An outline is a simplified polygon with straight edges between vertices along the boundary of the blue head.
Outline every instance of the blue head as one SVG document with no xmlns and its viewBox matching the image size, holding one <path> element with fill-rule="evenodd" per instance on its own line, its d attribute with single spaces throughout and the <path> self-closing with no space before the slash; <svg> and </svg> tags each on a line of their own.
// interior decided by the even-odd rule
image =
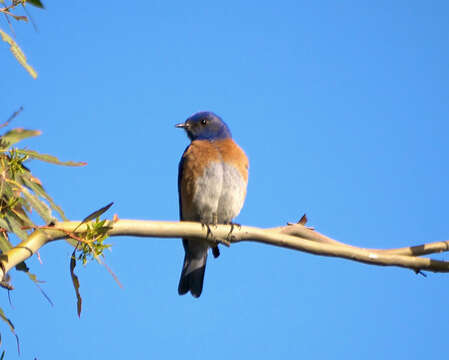
<svg viewBox="0 0 449 360">
<path fill-rule="evenodd" d="M 227 125 L 220 117 L 215 114 L 211 112 L 199 112 L 194 114 L 190 117 L 183 123 L 177 124 L 175 127 L 182 128 L 186 131 L 188 136 L 191 141 L 198 140 L 211 140 L 209 141 L 231 138 L 231 133 Z"/>
</svg>

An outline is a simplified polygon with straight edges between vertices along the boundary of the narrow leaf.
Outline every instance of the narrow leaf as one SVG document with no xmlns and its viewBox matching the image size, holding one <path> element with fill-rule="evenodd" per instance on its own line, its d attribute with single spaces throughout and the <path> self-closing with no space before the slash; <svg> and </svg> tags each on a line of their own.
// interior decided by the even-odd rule
<svg viewBox="0 0 449 360">
<path fill-rule="evenodd" d="M 0 35 L 2 39 L 10 45 L 10 50 L 17 60 L 27 71 L 35 80 L 37 77 L 37 73 L 27 62 L 26 56 L 24 54 L 18 45 L 10 36 L 0 29 Z"/>
<path fill-rule="evenodd" d="M 19 240 L 25 241 L 28 237 L 28 233 L 24 230 L 22 228 L 23 224 L 20 223 L 18 218 L 14 215 L 10 215 L 12 216 L 5 217 L 6 223 L 7 224 L 6 228 L 8 231 L 13 233 L 21 239 Z"/>
<path fill-rule="evenodd" d="M 0 308 L 0 318 L 4 320 L 8 325 L 11 331 L 11 332 L 15 334 L 15 330 L 14 326 L 10 320 L 9 317 L 8 319 L 4 313 L 2 308 Z"/>
<path fill-rule="evenodd" d="M 20 128 L 16 128 L 18 129 L 13 129 L 4 134 L 1 138 L 1 146 L 5 149 L 9 148 L 10 147 L 16 143 L 24 139 L 32 137 L 41 135 L 41 131 L 32 130 L 28 130 Z"/>
<path fill-rule="evenodd" d="M 4 235 L 8 233 L 3 232 L 5 233 L 0 234 L 0 249 L 2 253 L 6 252 L 7 251 L 13 247 L 11 243 L 9 242 L 7 234 L 6 236 Z M 8 230 L 8 225 L 4 218 L 0 218 L 0 227 L 3 229 Z"/>
<path fill-rule="evenodd" d="M 45 191 L 42 186 L 31 179 L 31 174 L 29 173 L 25 173 L 23 177 L 20 179 L 23 181 L 24 185 L 31 189 L 35 194 L 46 199 L 49 203 L 50 204 L 51 208 L 58 212 L 62 219 L 66 221 L 68 220 L 65 215 L 61 207 L 58 206 L 53 200 Z"/>
<path fill-rule="evenodd" d="M 2 308 L 0 308 L 0 318 L 6 322 L 10 328 L 11 331 L 14 335 L 16 337 L 17 347 L 19 355 L 20 355 L 20 347 L 19 338 L 15 331 L 14 325 L 12 323 L 9 318 L 8 319 L 4 313 Z"/>
<path fill-rule="evenodd" d="M 70 273 L 72 281 L 75 291 L 77 299 L 77 313 L 79 317 L 80 317 L 82 305 L 82 299 L 79 291 L 80 283 L 79 285 L 79 280 L 77 276 L 74 272 L 74 270 L 76 266 L 76 258 L 75 253 L 77 249 L 75 247 L 75 249 L 72 254 L 70 262 Z"/>
<path fill-rule="evenodd" d="M 6 316 L 1 308 L 0 309 L 0 318 L 4 320 L 9 326 L 12 333 L 13 333 L 16 338 L 18 353 L 20 356 L 20 344 L 18 335 L 15 333 L 15 329 L 12 323 Z"/>
<path fill-rule="evenodd" d="M 29 269 L 25 262 L 22 262 L 15 266 L 16 270 L 26 272 L 30 271 L 29 270 Z"/>
<path fill-rule="evenodd" d="M 41 282 L 37 279 L 37 276 L 29 271 L 30 270 L 24 261 L 20 263 L 14 268 L 18 271 L 21 271 L 26 273 L 30 279 L 31 280 L 36 283 L 37 283 Z"/>
<path fill-rule="evenodd" d="M 39 0 L 27 0 L 28 3 L 34 6 L 39 8 L 44 9 L 44 7 L 43 3 Z"/>
<path fill-rule="evenodd" d="M 29 156 L 29 157 L 50 163 L 67 166 L 84 166 L 88 164 L 85 162 L 61 161 L 57 158 L 54 156 L 47 154 L 42 154 L 32 150 L 27 150 L 20 149 L 16 150 L 16 154 L 21 154 Z"/>
<path fill-rule="evenodd" d="M 29 202 L 34 209 L 36 210 L 39 215 L 44 221 L 48 223 L 52 221 L 54 221 L 54 219 L 51 213 L 51 210 L 45 202 L 41 200 L 27 189 L 24 187 L 22 187 L 22 192 L 24 196 Z"/>
<path fill-rule="evenodd" d="M 107 205 L 92 213 L 83 219 L 81 223 L 77 226 L 77 228 L 81 225 L 85 223 L 95 219 L 100 216 L 108 210 L 113 204 L 113 202 L 112 202 Z"/>
<path fill-rule="evenodd" d="M 34 224 L 23 211 L 23 210 L 24 209 L 20 208 L 20 205 L 16 205 L 16 207 L 8 212 L 8 216 L 15 216 L 22 227 L 32 227 L 35 225 Z M 21 198 L 20 199 L 20 203 L 24 202 L 28 204 L 26 206 L 30 208 L 30 213 L 32 208 L 31 208 L 29 203 L 27 203 L 25 199 Z"/>
</svg>

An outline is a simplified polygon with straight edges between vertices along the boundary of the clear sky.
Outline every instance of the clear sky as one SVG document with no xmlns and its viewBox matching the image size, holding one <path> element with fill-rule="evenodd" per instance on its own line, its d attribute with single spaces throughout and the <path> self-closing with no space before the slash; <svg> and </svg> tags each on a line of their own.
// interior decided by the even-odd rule
<svg viewBox="0 0 449 360">
<path fill-rule="evenodd" d="M 1 78 L 0 119 L 5 119 L 22 104 L 25 109 L 12 125 L 43 130 L 43 136 L 27 141 L 27 147 L 56 155 L 65 160 L 88 161 L 86 168 L 64 168 L 32 162 L 28 164 L 71 219 L 79 219 L 111 201 L 116 202 L 109 214 L 117 213 L 122 218 L 173 220 L 178 218 L 177 163 L 189 139 L 173 126 L 198 110 L 211 110 L 223 117 L 250 159 L 250 178 L 246 203 L 236 222 L 266 228 L 297 220 L 305 212 L 317 230 L 341 241 L 365 247 L 388 248 L 449 239 L 448 207 L 449 109 L 449 3 L 445 1 L 225 1 L 140 1 L 130 3 L 61 1 L 46 1 L 46 11 L 28 8 L 40 32 L 34 32 L 30 24 L 14 24 L 17 40 L 40 75 L 33 81 L 10 54 L 6 44 L 0 45 Z M 242 243 L 223 250 L 220 259 L 209 258 L 203 293 L 200 299 L 176 294 L 183 256 L 180 239 L 123 238 L 109 239 L 114 245 L 106 260 L 125 287 L 121 290 L 104 268 L 94 263 L 78 268 L 84 304 L 81 319 L 76 316 L 76 301 L 69 275 L 70 247 L 61 241 L 41 249 L 42 266 L 34 258 L 28 262 L 54 303 L 52 308 L 26 276 L 13 272 L 12 307 L 4 291 L 0 305 L 14 322 L 20 339 L 23 359 L 247 359 L 377 359 L 381 358 L 410 359 L 437 357 L 444 355 L 449 329 L 449 275 L 429 273 L 427 279 L 404 269 L 375 267 L 338 259 L 326 258 L 253 243 Z M 8 359 L 16 359 L 15 341 L 5 325 L 0 327 Z M 434 258 L 449 260 L 447 253 Z M 2 18 L 0 28 L 9 29 Z"/>
</svg>

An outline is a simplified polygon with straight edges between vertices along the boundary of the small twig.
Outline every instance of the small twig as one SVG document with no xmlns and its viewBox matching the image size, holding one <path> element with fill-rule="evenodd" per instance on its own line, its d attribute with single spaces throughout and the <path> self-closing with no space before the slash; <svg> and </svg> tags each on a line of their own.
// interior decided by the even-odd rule
<svg viewBox="0 0 449 360">
<path fill-rule="evenodd" d="M 25 16 L 22 16 L 16 15 L 10 12 L 4 8 L 5 9 L 0 9 L 0 13 L 2 13 L 8 16 L 10 16 L 14 18 L 14 19 L 18 21 L 21 20 L 27 22 L 28 20 L 29 19 Z"/>
<path fill-rule="evenodd" d="M 21 107 L 10 116 L 7 121 L 2 124 L 0 124 L 0 128 L 6 127 L 14 118 L 18 116 L 23 109 L 22 105 Z"/>
<path fill-rule="evenodd" d="M 84 243 L 89 245 L 91 243 L 95 241 L 95 239 L 90 240 L 86 240 L 78 236 L 76 236 L 74 232 L 70 231 L 60 228 L 58 228 L 53 225 L 49 226 L 27 227 L 22 228 L 26 230 L 29 229 L 33 229 L 38 230 L 36 229 L 47 230 L 57 230 L 65 233 L 66 235 L 74 240 L 78 241 L 80 243 Z"/>
</svg>

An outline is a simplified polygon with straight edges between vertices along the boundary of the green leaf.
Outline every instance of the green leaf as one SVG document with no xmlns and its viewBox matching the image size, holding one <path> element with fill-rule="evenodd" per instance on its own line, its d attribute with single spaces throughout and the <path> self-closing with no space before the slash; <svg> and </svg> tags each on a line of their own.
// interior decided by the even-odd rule
<svg viewBox="0 0 449 360">
<path fill-rule="evenodd" d="M 3 234 L 0 234 L 0 249 L 2 253 L 6 252 L 7 251 L 13 247 L 12 245 Z M 0 218 L 0 227 L 7 230 L 8 225 L 5 220 L 6 219 Z"/>
<path fill-rule="evenodd" d="M 1 308 L 0 309 L 0 318 L 6 322 L 9 326 L 11 331 L 14 335 L 16 338 L 17 345 L 19 356 L 20 354 L 20 347 L 18 335 L 15 333 L 15 329 L 11 321 L 6 316 Z M 2 355 L 3 357 L 3 354 Z"/>
<path fill-rule="evenodd" d="M 24 187 L 22 187 L 22 192 L 24 196 L 26 199 L 37 212 L 42 219 L 47 223 L 54 221 L 54 217 L 52 215 L 51 210 L 45 202 L 40 200 L 39 198 Z"/>
<path fill-rule="evenodd" d="M 13 129 L 4 134 L 1 138 L 1 142 L 0 144 L 2 148 L 7 149 L 16 143 L 24 139 L 32 137 L 41 135 L 41 131 L 33 130 L 28 130 L 20 128 L 16 128 L 18 129 Z"/>
<path fill-rule="evenodd" d="M 43 9 L 45 8 L 43 4 L 40 0 L 27 0 L 28 3 L 36 7 Z"/>
<path fill-rule="evenodd" d="M 75 249 L 72 254 L 70 262 L 70 273 L 72 281 L 75 291 L 77 299 L 77 313 L 79 317 L 80 317 L 82 305 L 82 299 L 79 290 L 80 286 L 78 277 L 77 276 L 74 272 L 74 270 L 76 266 L 76 260 L 75 253 L 77 249 L 75 247 Z"/>
<path fill-rule="evenodd" d="M 37 73 L 27 62 L 26 56 L 25 55 L 22 51 L 18 44 L 6 33 L 0 29 L 0 35 L 1 39 L 10 45 L 10 50 L 16 59 L 35 80 L 37 77 Z M 23 16 L 18 16 L 12 15 L 15 19 L 20 20 L 27 20 L 27 18 Z"/>
<path fill-rule="evenodd" d="M 37 283 L 40 281 L 36 278 L 38 277 L 34 274 L 29 272 L 30 269 L 28 267 L 24 261 L 20 263 L 14 268 L 18 271 L 21 271 L 26 273 L 31 280 L 36 283 Z"/>
<path fill-rule="evenodd" d="M 75 228 L 73 232 L 75 232 L 78 227 L 85 223 L 95 219 L 100 216 L 110 208 L 113 204 L 113 202 L 112 202 L 107 205 L 103 207 L 96 211 L 95 211 L 84 218 L 79 225 Z"/>
<path fill-rule="evenodd" d="M 113 202 L 112 202 L 107 205 L 92 213 L 83 219 L 82 222 L 83 223 L 93 220 L 100 216 L 108 210 L 113 204 Z"/>
<path fill-rule="evenodd" d="M 14 233 L 16 235 L 23 241 L 25 241 L 28 237 L 29 236 L 27 232 L 26 231 L 22 229 L 23 224 L 17 218 L 14 213 L 11 213 L 10 216 L 4 218 L 6 221 L 6 225 L 7 223 L 6 229 L 10 232 Z"/>
<path fill-rule="evenodd" d="M 18 271 L 21 271 L 26 273 L 30 279 L 31 280 L 36 283 L 37 283 L 41 282 L 37 279 L 37 276 L 29 271 L 30 270 L 24 261 L 20 263 L 14 268 Z"/>
<path fill-rule="evenodd" d="M 26 215 L 25 211 L 31 212 L 32 210 L 32 208 L 30 204 L 22 197 L 20 197 L 19 200 L 20 207 L 21 205 L 23 209 L 25 214 L 23 215 L 21 215 L 27 219 L 28 219 L 27 215 Z"/>
<path fill-rule="evenodd" d="M 29 279 L 33 281 L 38 288 L 41 293 L 47 300 L 51 305 L 52 306 L 53 306 L 53 302 L 52 301 L 39 285 L 39 283 L 43 282 L 38 280 L 36 275 L 30 272 L 28 267 L 25 262 L 20 262 L 16 267 L 15 266 L 16 270 L 25 272 L 29 278 Z"/>
<path fill-rule="evenodd" d="M 45 191 L 41 185 L 37 183 L 32 181 L 30 173 L 25 173 L 21 178 L 22 181 L 24 185 L 31 189 L 35 194 L 47 200 L 50 204 L 51 208 L 58 212 L 58 213 L 64 221 L 68 220 L 65 215 L 61 207 L 58 206 L 53 200 Z"/>
<path fill-rule="evenodd" d="M 22 262 L 17 265 L 16 266 L 16 270 L 20 271 L 24 271 L 25 272 L 29 271 L 29 269 L 25 262 Z"/>
<path fill-rule="evenodd" d="M 54 156 L 47 154 L 42 154 L 32 150 L 28 150 L 18 149 L 16 151 L 17 154 L 27 155 L 28 157 L 36 159 L 50 163 L 67 166 L 84 166 L 88 164 L 85 162 L 78 162 L 68 161 L 64 162 L 59 160 L 59 159 Z"/>
<path fill-rule="evenodd" d="M 0 318 L 2 319 L 9 325 L 11 332 L 15 334 L 15 330 L 14 326 L 10 320 L 11 319 L 8 319 L 4 313 L 2 308 L 0 308 Z"/>
<path fill-rule="evenodd" d="M 25 213 L 20 212 L 16 210 L 11 210 L 7 212 L 7 216 L 8 218 L 12 217 L 16 218 L 18 222 L 22 228 L 26 227 L 30 227 L 30 228 L 34 226 L 33 222 L 31 221 Z M 20 200 L 25 201 L 27 200 L 20 198 Z"/>
</svg>

